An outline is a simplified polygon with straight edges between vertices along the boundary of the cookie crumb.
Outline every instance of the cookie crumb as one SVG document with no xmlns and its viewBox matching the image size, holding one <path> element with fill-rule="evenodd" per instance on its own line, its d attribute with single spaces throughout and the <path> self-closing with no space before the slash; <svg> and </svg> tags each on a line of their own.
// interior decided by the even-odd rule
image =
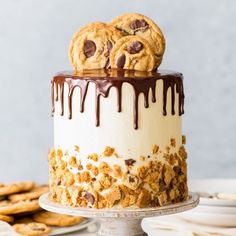
<svg viewBox="0 0 236 236">
<path fill-rule="evenodd" d="M 157 154 L 159 150 L 159 146 L 155 145 L 154 145 L 152 149 L 153 154 Z"/>
<path fill-rule="evenodd" d="M 105 157 L 109 157 L 114 153 L 115 149 L 111 147 L 107 146 L 106 147 L 103 153 L 103 154 Z"/>
</svg>

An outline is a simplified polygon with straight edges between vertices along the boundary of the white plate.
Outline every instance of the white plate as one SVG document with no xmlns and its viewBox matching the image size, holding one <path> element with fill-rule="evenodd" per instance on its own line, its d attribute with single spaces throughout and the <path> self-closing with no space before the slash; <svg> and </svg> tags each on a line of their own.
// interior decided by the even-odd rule
<svg viewBox="0 0 236 236">
<path fill-rule="evenodd" d="M 149 236 L 155 236 L 159 235 L 164 236 L 174 236 L 193 235 L 193 231 L 196 235 L 209 235 L 222 235 L 235 236 L 236 234 L 236 228 L 228 227 L 222 227 L 208 226 L 200 224 L 196 224 L 182 219 L 178 216 L 180 214 L 176 214 L 174 215 L 157 217 L 149 218 L 145 218 L 142 222 L 142 228 L 147 232 Z"/>
<path fill-rule="evenodd" d="M 189 183 L 189 187 L 190 191 L 195 192 L 203 192 L 211 194 L 219 193 L 220 192 L 235 193 L 236 191 L 236 179 L 197 179 L 195 180 L 190 180 Z M 203 205 L 227 206 L 231 206 L 236 207 L 236 201 L 230 200 L 214 199 L 210 198 L 200 197 L 200 204 Z"/>
<path fill-rule="evenodd" d="M 194 210 L 190 210 L 179 214 L 179 217 L 183 218 L 184 220 L 200 224 L 204 225 L 208 225 L 222 227 L 236 227 L 236 215 L 230 214 L 219 214 L 200 212 L 195 212 Z"/>
<path fill-rule="evenodd" d="M 206 213 L 223 214 L 232 214 L 236 215 L 236 207 L 221 206 L 207 205 L 198 205 L 194 210 L 194 212 Z"/>
<path fill-rule="evenodd" d="M 52 236 L 57 235 L 63 235 L 67 233 L 78 231 L 86 228 L 90 225 L 95 223 L 97 221 L 94 219 L 88 219 L 83 222 L 79 224 L 73 226 L 67 227 L 53 227 L 52 232 L 48 235 Z"/>
</svg>

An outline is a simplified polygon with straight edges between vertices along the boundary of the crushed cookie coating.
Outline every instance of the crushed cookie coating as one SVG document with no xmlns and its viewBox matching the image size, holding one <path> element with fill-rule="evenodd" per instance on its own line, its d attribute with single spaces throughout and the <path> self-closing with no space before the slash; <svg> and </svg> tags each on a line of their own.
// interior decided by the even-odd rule
<svg viewBox="0 0 236 236">
<path fill-rule="evenodd" d="M 56 153 L 54 148 L 53 148 L 49 151 L 48 155 L 49 165 L 52 166 L 56 166 L 57 162 L 56 161 Z"/>
<path fill-rule="evenodd" d="M 116 202 L 117 200 L 118 202 L 121 198 L 121 192 L 118 186 L 112 186 L 109 193 L 105 195 L 105 197 L 108 203 L 108 207 L 112 207 Z"/>
<path fill-rule="evenodd" d="M 175 155 L 171 153 L 172 154 L 164 154 L 163 157 L 170 165 L 174 165 L 176 161 Z"/>
<path fill-rule="evenodd" d="M 163 206 L 168 204 L 180 202 L 188 198 L 187 176 L 187 166 L 186 162 L 187 154 L 183 145 L 174 153 L 171 143 L 169 153 L 165 150 L 157 149 L 158 157 L 151 154 L 150 159 L 144 156 L 138 156 L 137 159 L 115 159 L 117 163 L 112 162 L 111 167 L 109 163 L 99 161 L 99 154 L 97 154 L 99 162 L 95 163 L 92 157 L 83 167 L 81 164 L 82 155 L 79 160 L 76 154 L 67 154 L 61 148 L 55 149 L 51 149 L 48 155 L 50 170 L 50 199 L 65 205 L 77 207 L 89 207 L 101 209 L 115 206 L 123 208 L 128 207 L 138 207 Z M 126 169 L 123 164 L 122 161 L 126 161 Z M 136 163 L 139 165 L 134 164 L 137 160 L 144 161 Z M 115 151 L 113 151 L 113 157 L 116 158 Z M 89 193 L 95 198 L 90 198 Z M 77 170 L 72 169 L 74 166 Z"/>
<path fill-rule="evenodd" d="M 78 167 L 77 161 L 75 156 L 72 156 L 69 160 L 69 165 L 75 168 L 79 168 Z"/>
<path fill-rule="evenodd" d="M 161 173 L 157 171 L 153 172 L 151 172 L 142 180 L 146 183 L 150 183 L 157 182 L 159 180 L 160 176 Z"/>
<path fill-rule="evenodd" d="M 91 181 L 91 177 L 89 172 L 88 171 L 84 171 L 80 173 L 80 176 L 81 182 L 87 182 L 87 183 Z"/>
<path fill-rule="evenodd" d="M 166 185 L 168 186 L 173 178 L 174 178 L 175 174 L 174 170 L 171 168 L 172 167 L 168 165 L 164 165 L 163 169 L 164 175 L 164 180 Z"/>
<path fill-rule="evenodd" d="M 180 166 L 174 166 L 173 169 L 175 173 L 179 176 L 183 175 L 183 173 Z"/>
<path fill-rule="evenodd" d="M 135 195 L 127 194 L 125 195 L 124 195 L 120 202 L 122 207 L 124 208 L 134 205 L 137 200 L 137 196 Z"/>
<path fill-rule="evenodd" d="M 186 147 L 182 146 L 179 148 L 179 152 L 178 153 L 181 158 L 186 159 L 187 159 L 187 151 L 186 153 L 185 148 Z"/>
<path fill-rule="evenodd" d="M 155 154 L 157 154 L 159 150 L 159 146 L 155 145 L 154 145 L 152 149 L 152 153 Z"/>
<path fill-rule="evenodd" d="M 122 191 L 124 195 L 130 194 L 133 195 L 135 194 L 135 191 L 131 189 L 123 184 L 121 185 L 119 185 L 119 187 Z"/>
<path fill-rule="evenodd" d="M 127 174 L 127 175 L 124 181 L 124 184 L 128 187 L 133 190 L 136 190 L 139 186 L 141 183 L 142 182 L 139 177 L 131 174 Z"/>
<path fill-rule="evenodd" d="M 78 145 L 74 145 L 74 148 L 75 152 L 79 153 L 80 151 L 80 149 Z"/>
<path fill-rule="evenodd" d="M 63 181 L 66 186 L 72 186 L 74 183 L 74 176 L 70 171 L 66 171 L 63 177 Z"/>
<path fill-rule="evenodd" d="M 63 152 L 61 148 L 58 148 L 56 152 L 57 153 L 57 157 L 62 158 L 63 156 Z"/>
<path fill-rule="evenodd" d="M 100 163 L 98 169 L 100 174 L 101 173 L 108 174 L 111 170 L 111 169 L 107 163 L 106 162 L 102 162 Z"/>
<path fill-rule="evenodd" d="M 158 202 L 159 200 L 159 205 L 162 206 L 166 205 L 168 201 L 167 202 L 168 198 L 167 193 L 166 192 L 162 192 L 157 195 Z"/>
<path fill-rule="evenodd" d="M 176 147 L 176 139 L 175 138 L 171 138 L 170 140 L 170 144 L 172 147 Z"/>
<path fill-rule="evenodd" d="M 72 186 L 68 187 L 68 192 L 70 196 L 70 198 L 72 202 L 72 203 L 75 207 L 77 204 L 77 200 L 79 197 L 82 191 L 82 189 L 78 187 L 77 187 Z"/>
<path fill-rule="evenodd" d="M 140 208 L 149 206 L 151 202 L 151 196 L 148 190 L 144 189 L 143 189 L 138 196 L 136 203 L 136 206 Z"/>
<path fill-rule="evenodd" d="M 92 160 L 96 162 L 97 162 L 99 157 L 97 153 L 93 153 L 88 155 L 88 159 Z"/>
<path fill-rule="evenodd" d="M 114 176 L 117 178 L 121 178 L 122 174 L 121 167 L 119 165 L 115 164 L 114 163 L 113 168 Z"/>
<path fill-rule="evenodd" d="M 112 177 L 107 174 L 101 174 L 100 181 L 101 184 L 104 189 L 109 189 L 107 188 L 111 187 L 112 183 Z"/>
<path fill-rule="evenodd" d="M 170 152 L 170 147 L 168 145 L 166 148 L 167 153 L 169 154 Z"/>
<path fill-rule="evenodd" d="M 141 179 L 145 178 L 145 177 L 147 174 L 149 170 L 149 168 L 147 165 L 145 166 L 138 167 L 137 171 L 138 175 Z"/>
<path fill-rule="evenodd" d="M 98 168 L 90 163 L 89 162 L 86 166 L 87 170 L 91 171 L 93 175 L 97 176 L 99 173 Z"/>
<path fill-rule="evenodd" d="M 104 188 L 99 180 L 96 180 L 93 184 L 93 189 L 98 192 L 102 191 Z"/>
<path fill-rule="evenodd" d="M 112 156 L 113 152 L 114 154 L 115 149 L 111 147 L 107 146 L 106 146 L 104 151 L 103 154 L 105 157 L 108 157 Z"/>
<path fill-rule="evenodd" d="M 141 161 L 145 161 L 146 157 L 145 159 L 145 156 L 140 156 L 139 159 Z"/>
<path fill-rule="evenodd" d="M 186 143 L 186 136 L 184 135 L 182 135 L 182 144 L 185 145 Z"/>
</svg>

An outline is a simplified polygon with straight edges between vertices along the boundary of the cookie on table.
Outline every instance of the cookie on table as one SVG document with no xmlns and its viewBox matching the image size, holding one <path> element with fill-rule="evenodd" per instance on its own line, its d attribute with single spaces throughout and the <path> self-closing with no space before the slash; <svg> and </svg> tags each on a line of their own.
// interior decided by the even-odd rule
<svg viewBox="0 0 236 236">
<path fill-rule="evenodd" d="M 23 192 L 31 190 L 35 186 L 35 182 L 31 181 L 26 181 L 22 182 L 18 182 L 7 185 L 3 185 L 5 186 L 0 187 L 0 196 L 4 196 L 16 193 Z"/>
<path fill-rule="evenodd" d="M 63 227 L 70 226 L 77 224 L 83 221 L 84 219 L 83 217 L 79 217 L 66 215 L 60 214 L 55 213 L 46 211 L 41 211 L 43 212 L 39 212 L 33 215 L 33 219 L 37 222 L 46 224 L 46 225 Z"/>
<path fill-rule="evenodd" d="M 14 224 L 24 224 L 36 222 L 29 216 L 24 216 L 22 217 L 16 217 L 14 220 Z"/>
<path fill-rule="evenodd" d="M 13 223 L 14 221 L 14 217 L 6 215 L 0 215 L 0 221 L 3 221 L 9 223 Z"/>
<path fill-rule="evenodd" d="M 69 49 L 69 58 L 72 65 L 75 71 L 78 71 L 92 69 L 101 69 L 109 67 L 109 58 L 110 52 L 115 43 L 119 39 L 123 36 L 121 32 L 114 27 L 110 25 L 104 23 L 98 22 L 96 23 L 92 23 L 82 28 L 80 31 L 76 32 L 71 41 Z"/>
<path fill-rule="evenodd" d="M 0 204 L 0 214 L 7 215 L 13 215 L 21 213 L 32 212 L 36 211 L 40 209 L 41 209 L 38 203 L 38 200 L 24 200 L 26 201 L 22 201 L 14 203 L 10 201 L 1 201 Z"/>
<path fill-rule="evenodd" d="M 119 68 L 132 70 L 145 71 L 151 71 L 155 69 L 155 59 L 153 50 L 149 43 L 144 39 L 142 37 L 136 36 L 126 36 L 117 41 L 117 42 L 111 51 L 110 60 L 111 68 Z"/>
<path fill-rule="evenodd" d="M 157 25 L 155 22 L 154 22 L 149 18 L 141 14 L 135 13 L 127 13 L 129 14 L 124 14 L 120 16 L 119 16 L 112 20 L 111 24 L 126 35 L 137 35 L 147 40 L 153 48 L 154 49 L 155 57 L 156 68 L 158 67 L 161 62 L 165 49 L 165 39 L 163 34 L 161 30 Z"/>
<path fill-rule="evenodd" d="M 44 224 L 40 223 L 27 223 L 25 224 L 14 224 L 13 227 L 16 232 L 24 236 L 36 236 L 47 235 L 51 232 L 51 228 Z"/>
<path fill-rule="evenodd" d="M 8 197 L 9 200 L 13 202 L 23 201 L 24 200 L 30 200 L 39 198 L 41 195 L 49 191 L 49 187 L 46 185 L 41 185 L 43 186 L 38 186 L 34 188 L 28 192 L 23 193 L 13 194 L 9 196 Z"/>
</svg>

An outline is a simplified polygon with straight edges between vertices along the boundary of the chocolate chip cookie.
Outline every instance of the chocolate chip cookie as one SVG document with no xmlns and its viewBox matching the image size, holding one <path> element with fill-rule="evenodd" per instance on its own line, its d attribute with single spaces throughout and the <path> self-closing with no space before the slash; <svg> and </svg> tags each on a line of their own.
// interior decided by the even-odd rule
<svg viewBox="0 0 236 236">
<path fill-rule="evenodd" d="M 90 69 L 101 69 L 109 67 L 109 58 L 110 52 L 115 43 L 119 39 L 123 36 L 121 32 L 114 27 L 110 25 L 104 23 L 98 22 L 96 23 L 92 23 L 84 27 L 73 36 L 69 49 L 69 57 L 72 65 L 75 71 L 78 71 Z"/>
<path fill-rule="evenodd" d="M 9 223 L 13 223 L 14 219 L 12 216 L 4 215 L 0 215 L 0 221 L 3 221 Z"/>
<path fill-rule="evenodd" d="M 31 190 L 35 185 L 35 183 L 31 181 L 27 181 L 23 182 L 18 182 L 7 185 L 2 185 L 4 186 L 0 187 L 0 196 L 4 196 L 16 193 L 27 191 Z"/>
<path fill-rule="evenodd" d="M 33 219 L 37 222 L 46 224 L 46 225 L 63 227 L 70 226 L 77 224 L 84 220 L 84 218 L 83 217 L 79 217 L 66 215 L 60 214 L 44 211 L 36 213 L 33 215 Z"/>
<path fill-rule="evenodd" d="M 47 235 L 51 232 L 51 228 L 44 224 L 38 223 L 29 223 L 25 224 L 17 224 L 13 225 L 14 230 L 22 235 L 27 236 L 36 236 Z"/>
<path fill-rule="evenodd" d="M 10 202 L 12 201 L 1 201 L 0 204 L 0 214 L 7 215 L 12 215 L 22 213 L 31 212 L 36 211 L 40 209 L 40 207 L 38 203 L 38 200 L 27 200 L 14 203 Z"/>
<path fill-rule="evenodd" d="M 149 43 L 144 38 L 137 36 L 126 36 L 118 40 L 111 51 L 110 60 L 111 68 L 118 68 L 142 71 L 151 71 L 155 69 L 155 59 L 153 50 Z"/>
<path fill-rule="evenodd" d="M 165 39 L 159 27 L 149 18 L 141 14 L 135 13 L 128 13 L 130 14 L 126 14 L 119 16 L 112 20 L 111 24 L 126 35 L 137 35 L 147 40 L 154 49 L 155 57 L 155 64 L 156 69 L 160 64 L 165 50 Z"/>
<path fill-rule="evenodd" d="M 38 186 L 32 189 L 31 191 L 22 193 L 14 194 L 10 195 L 8 198 L 10 201 L 15 202 L 21 201 L 24 200 L 30 200 L 39 198 L 41 195 L 49 191 L 49 187 L 46 185 L 41 185 L 43 186 Z"/>
</svg>

